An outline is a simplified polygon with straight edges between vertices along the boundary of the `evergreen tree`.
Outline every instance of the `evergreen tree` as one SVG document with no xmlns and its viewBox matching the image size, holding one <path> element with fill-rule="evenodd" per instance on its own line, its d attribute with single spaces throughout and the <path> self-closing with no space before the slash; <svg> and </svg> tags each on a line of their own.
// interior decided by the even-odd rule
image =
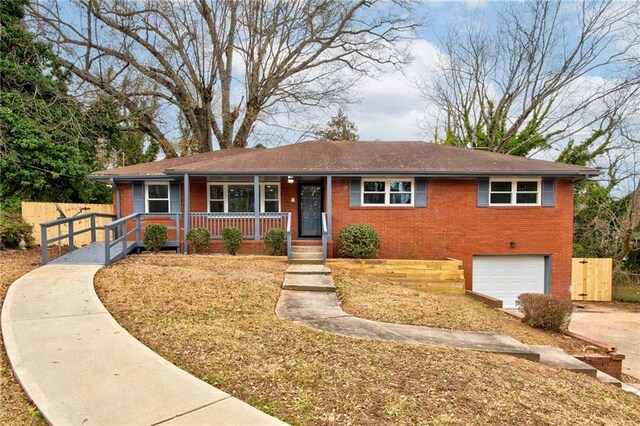
<svg viewBox="0 0 640 426">
<path fill-rule="evenodd" d="M 95 159 L 95 149 L 81 104 L 69 94 L 66 83 L 67 77 L 57 62 L 57 58 L 46 44 L 34 41 L 33 37 L 26 29 L 24 21 L 24 10 L 27 0 L 3 0 L 0 4 L 0 201 L 5 210 L 22 200 L 85 202 L 108 202 L 111 197 L 110 191 L 106 186 L 89 181 L 85 176 L 99 167 Z"/>
<path fill-rule="evenodd" d="M 342 108 L 339 108 L 336 116 L 332 117 L 328 122 L 325 128 L 321 129 L 316 135 L 319 139 L 328 140 L 347 140 L 354 141 L 358 140 L 357 128 L 354 122 L 351 121 L 344 112 Z"/>
</svg>

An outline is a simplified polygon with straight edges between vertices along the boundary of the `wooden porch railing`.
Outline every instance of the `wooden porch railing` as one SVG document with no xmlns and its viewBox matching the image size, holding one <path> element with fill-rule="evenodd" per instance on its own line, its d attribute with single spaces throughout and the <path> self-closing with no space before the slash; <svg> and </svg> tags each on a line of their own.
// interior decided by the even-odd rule
<svg viewBox="0 0 640 426">
<path fill-rule="evenodd" d="M 75 251 L 74 238 L 79 235 L 90 232 L 92 243 L 96 242 L 96 230 L 105 229 L 105 227 L 100 227 L 96 226 L 96 218 L 109 218 L 113 219 L 117 215 L 102 213 L 92 213 L 88 213 L 66 218 L 40 223 L 41 233 L 42 265 L 46 265 L 49 261 L 47 248 L 49 244 L 66 239 L 69 251 Z M 52 238 L 48 238 L 48 232 L 49 228 L 56 227 L 60 225 L 67 225 L 68 233 Z M 89 218 L 90 224 L 89 228 L 77 229 L 74 226 L 76 222 L 81 221 Z"/>
<path fill-rule="evenodd" d="M 203 228 L 208 229 L 211 234 L 213 239 L 220 239 L 223 227 L 236 227 L 240 229 L 244 238 L 254 238 L 256 229 L 256 214 L 253 212 L 236 212 L 234 213 L 190 213 L 190 229 L 199 228 Z M 290 217 L 290 213 L 284 212 L 262 212 L 258 214 L 258 220 L 257 225 L 259 230 L 259 234 L 262 235 L 270 229 L 277 228 L 286 229 Z"/>
</svg>

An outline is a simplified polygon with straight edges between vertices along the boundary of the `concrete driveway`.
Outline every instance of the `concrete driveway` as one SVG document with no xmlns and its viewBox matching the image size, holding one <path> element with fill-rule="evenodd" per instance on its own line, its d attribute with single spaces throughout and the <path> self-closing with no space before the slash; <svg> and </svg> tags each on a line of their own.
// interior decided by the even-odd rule
<svg viewBox="0 0 640 426">
<path fill-rule="evenodd" d="M 640 309 L 631 309 L 611 303 L 581 302 L 574 304 L 585 308 L 576 308 L 573 313 L 569 329 L 574 332 L 611 345 L 616 347 L 618 352 L 623 354 L 627 357 L 623 362 L 623 373 L 633 376 L 640 382 Z"/>
</svg>

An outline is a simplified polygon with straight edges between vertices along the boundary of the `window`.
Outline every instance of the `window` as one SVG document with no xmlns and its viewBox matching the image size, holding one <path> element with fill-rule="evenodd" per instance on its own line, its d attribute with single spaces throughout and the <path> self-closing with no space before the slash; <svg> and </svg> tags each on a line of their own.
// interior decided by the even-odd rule
<svg viewBox="0 0 640 426">
<path fill-rule="evenodd" d="M 540 205 L 540 179 L 498 179 L 490 181 L 490 205 Z"/>
<path fill-rule="evenodd" d="M 170 198 L 169 183 L 146 183 L 146 213 L 170 213 Z"/>
<path fill-rule="evenodd" d="M 387 179 L 377 178 L 363 180 L 362 185 L 362 205 L 376 205 L 381 206 L 386 205 L 409 206 L 413 206 L 413 194 L 414 180 Z"/>
<path fill-rule="evenodd" d="M 213 183 L 208 185 L 209 212 L 254 212 L 254 188 L 253 184 L 244 183 L 222 184 L 217 184 Z M 260 183 L 260 212 L 280 212 L 280 187 L 279 183 Z"/>
</svg>

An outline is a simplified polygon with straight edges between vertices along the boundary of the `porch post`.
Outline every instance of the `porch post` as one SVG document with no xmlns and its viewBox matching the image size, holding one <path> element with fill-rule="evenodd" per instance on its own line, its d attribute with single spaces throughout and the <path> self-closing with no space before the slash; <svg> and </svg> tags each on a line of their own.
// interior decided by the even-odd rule
<svg viewBox="0 0 640 426">
<path fill-rule="evenodd" d="M 184 254 L 188 254 L 188 242 L 186 236 L 189 231 L 190 225 L 190 181 L 189 174 L 185 174 L 183 182 L 184 190 L 184 234 L 185 238 L 184 243 Z M 179 220 L 176 220 L 176 223 L 179 229 Z M 178 245 L 180 242 L 178 240 Z"/>
<path fill-rule="evenodd" d="M 328 236 L 328 240 L 332 240 L 332 176 L 326 176 L 326 206 L 327 220 Z"/>
<path fill-rule="evenodd" d="M 259 176 L 255 174 L 254 179 L 254 240 L 260 240 L 260 220 L 259 216 L 260 212 L 260 193 Z"/>
</svg>

